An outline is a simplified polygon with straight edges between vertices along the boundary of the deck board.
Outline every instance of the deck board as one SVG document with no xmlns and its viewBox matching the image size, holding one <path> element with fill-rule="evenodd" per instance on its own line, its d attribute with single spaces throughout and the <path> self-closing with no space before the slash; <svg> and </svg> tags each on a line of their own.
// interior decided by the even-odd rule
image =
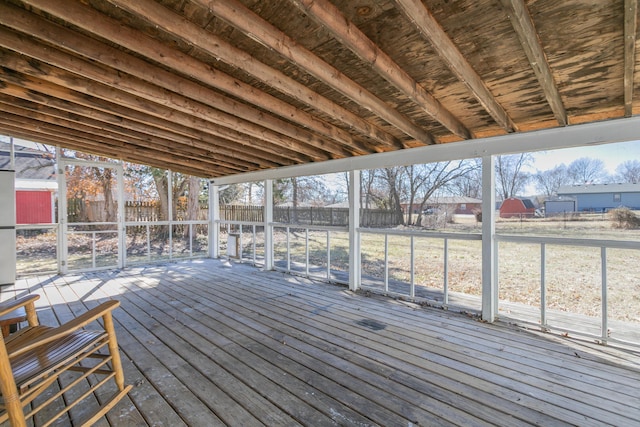
<svg viewBox="0 0 640 427">
<path fill-rule="evenodd" d="M 135 385 L 129 395 L 101 421 L 100 425 L 205 426 L 276 426 L 372 425 L 393 426 L 440 425 L 640 425 L 640 358 L 637 352 L 525 329 L 504 323 L 486 324 L 468 316 L 365 293 L 353 293 L 343 287 L 237 264 L 227 267 L 214 259 L 77 275 L 33 277 L 19 280 L 13 288 L 2 288 L 2 301 L 31 291 L 43 295 L 37 306 L 42 323 L 63 322 L 111 297 L 122 301 L 114 316 L 127 382 Z"/>
</svg>

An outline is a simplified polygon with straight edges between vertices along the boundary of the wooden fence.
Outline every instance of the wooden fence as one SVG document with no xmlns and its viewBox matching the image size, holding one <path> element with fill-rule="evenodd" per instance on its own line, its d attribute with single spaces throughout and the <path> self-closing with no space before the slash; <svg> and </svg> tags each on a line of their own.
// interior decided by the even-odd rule
<svg viewBox="0 0 640 427">
<path fill-rule="evenodd" d="M 277 222 L 289 224 L 335 226 L 348 226 L 348 220 L 349 208 L 308 207 L 274 207 L 273 220 Z M 264 210 L 263 206 L 239 205 L 221 205 L 220 210 L 220 216 L 222 220 L 237 221 L 264 222 Z M 391 210 L 369 209 L 361 209 L 360 224 L 365 227 L 389 227 L 398 225 L 402 223 L 402 214 Z"/>
<path fill-rule="evenodd" d="M 68 199 L 67 203 L 68 219 L 69 222 L 102 222 L 115 221 L 115 219 L 108 220 L 109 215 L 107 211 L 105 201 L 91 201 L 80 199 Z M 166 210 L 163 212 L 160 205 L 157 201 L 126 201 L 124 207 L 125 221 L 130 222 L 145 222 L 166 221 Z M 174 209 L 173 215 L 174 221 L 182 221 L 186 219 L 187 215 L 187 204 L 179 200 Z M 208 220 L 208 204 L 201 202 L 197 214 L 197 220 Z M 110 215 L 114 218 L 118 214 L 114 212 Z M 115 205 L 110 209 L 116 209 Z"/>
</svg>

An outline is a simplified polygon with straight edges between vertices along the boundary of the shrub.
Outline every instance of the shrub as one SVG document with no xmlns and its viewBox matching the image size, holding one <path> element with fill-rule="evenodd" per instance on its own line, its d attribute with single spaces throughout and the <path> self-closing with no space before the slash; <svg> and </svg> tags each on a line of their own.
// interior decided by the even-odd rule
<svg viewBox="0 0 640 427">
<path fill-rule="evenodd" d="M 609 215 L 613 223 L 613 227 L 617 228 L 626 229 L 640 228 L 640 218 L 637 217 L 634 212 L 627 208 L 621 207 L 609 211 Z"/>
</svg>

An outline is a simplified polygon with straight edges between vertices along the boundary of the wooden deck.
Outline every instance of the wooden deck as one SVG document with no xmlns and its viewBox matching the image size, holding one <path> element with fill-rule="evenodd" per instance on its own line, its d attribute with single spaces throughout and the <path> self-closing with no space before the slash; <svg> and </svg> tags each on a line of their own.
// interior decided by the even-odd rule
<svg viewBox="0 0 640 427">
<path fill-rule="evenodd" d="M 123 400 L 100 425 L 201 426 L 287 426 L 291 425 L 326 426 L 538 425 L 621 426 L 640 425 L 640 356 L 635 352 L 524 330 L 502 323 L 487 325 L 467 316 L 436 309 L 422 308 L 397 300 L 351 293 L 345 288 L 237 264 L 225 268 L 218 260 L 206 260 L 79 275 L 36 277 L 19 280 L 13 288 L 2 288 L 2 300 L 28 292 L 41 294 L 39 314 L 43 323 L 63 322 L 108 298 L 120 299 L 122 306 L 114 313 L 127 382 L 135 385 L 128 399 Z"/>
</svg>

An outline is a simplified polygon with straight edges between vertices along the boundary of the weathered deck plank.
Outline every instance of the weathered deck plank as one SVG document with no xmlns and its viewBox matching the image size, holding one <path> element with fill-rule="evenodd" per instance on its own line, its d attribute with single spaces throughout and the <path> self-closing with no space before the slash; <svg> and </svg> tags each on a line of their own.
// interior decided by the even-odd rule
<svg viewBox="0 0 640 427">
<path fill-rule="evenodd" d="M 1 300 L 30 292 L 40 293 L 39 314 L 43 323 L 64 322 L 109 297 L 121 300 L 121 307 L 114 313 L 127 381 L 135 385 L 130 394 L 101 421 L 102 425 L 204 426 L 227 425 L 352 425 L 356 426 L 375 425 L 640 425 L 640 359 L 637 353 L 523 329 L 504 324 L 484 324 L 460 314 L 425 308 L 403 301 L 352 293 L 344 288 L 236 264 L 229 268 L 214 259 L 81 275 L 36 277 L 21 280 L 12 288 L 2 288 Z"/>
</svg>

